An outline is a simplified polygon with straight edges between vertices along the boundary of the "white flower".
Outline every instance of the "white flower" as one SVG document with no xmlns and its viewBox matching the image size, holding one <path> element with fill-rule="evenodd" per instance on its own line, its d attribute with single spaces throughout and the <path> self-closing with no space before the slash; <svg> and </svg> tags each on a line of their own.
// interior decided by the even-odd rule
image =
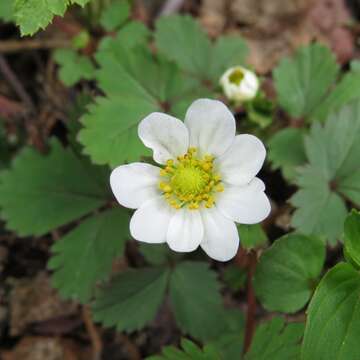
<svg viewBox="0 0 360 360">
<path fill-rule="evenodd" d="M 232 114 L 222 102 L 208 99 L 199 99 L 190 106 L 186 113 L 185 122 L 163 113 L 152 113 L 141 121 L 138 130 L 139 137 L 145 145 L 153 150 L 153 158 L 161 167 L 139 162 L 120 166 L 113 170 L 110 180 L 112 190 L 118 202 L 125 207 L 137 209 L 133 215 L 130 224 L 130 232 L 135 239 L 149 243 L 167 243 L 172 250 L 180 252 L 191 252 L 200 246 L 209 256 L 220 261 L 226 261 L 234 257 L 238 250 L 239 240 L 238 232 L 234 221 L 245 224 L 258 223 L 267 217 L 270 211 L 270 203 L 264 192 L 265 188 L 264 184 L 256 175 L 261 168 L 265 158 L 266 151 L 261 141 L 254 136 L 245 134 L 235 136 L 235 120 Z"/>
<path fill-rule="evenodd" d="M 243 67 L 239 66 L 235 66 L 228 69 L 222 76 L 220 80 L 220 84 L 222 87 L 225 94 L 228 99 L 237 102 L 248 101 L 254 99 L 258 91 L 259 87 L 259 81 L 255 73 L 252 72 Z"/>
</svg>

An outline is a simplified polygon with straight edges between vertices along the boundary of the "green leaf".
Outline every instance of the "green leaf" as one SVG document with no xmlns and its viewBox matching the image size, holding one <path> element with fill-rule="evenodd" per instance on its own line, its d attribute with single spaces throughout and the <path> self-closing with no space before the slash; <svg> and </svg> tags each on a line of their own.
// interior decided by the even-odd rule
<svg viewBox="0 0 360 360">
<path fill-rule="evenodd" d="M 299 167 L 303 165 L 306 161 L 306 158 L 304 146 L 304 131 L 296 128 L 285 128 L 275 133 L 275 134 L 270 140 L 268 144 L 269 148 L 268 157 L 271 162 L 272 170 L 280 169 L 284 178 L 290 181 L 293 181 L 297 174 Z"/>
<path fill-rule="evenodd" d="M 187 339 L 181 339 L 181 345 L 182 349 L 180 350 L 173 346 L 167 346 L 162 349 L 162 354 L 160 355 L 147 357 L 146 360 L 219 360 L 219 355 L 215 349 L 211 346 L 206 346 L 202 349 L 194 343 Z"/>
<path fill-rule="evenodd" d="M 184 262 L 177 265 L 171 276 L 169 288 L 170 294 L 170 298 L 176 321 L 183 332 L 201 340 L 205 340 L 216 337 L 221 334 L 226 326 L 226 322 L 224 318 L 224 310 L 222 304 L 222 300 L 219 291 L 219 284 L 216 279 L 216 274 L 208 268 L 207 264 L 199 262 Z"/>
<path fill-rule="evenodd" d="M 104 10 L 101 15 L 100 20 L 100 24 L 108 31 L 112 31 L 121 26 L 128 18 L 130 14 L 130 3 L 126 0 L 115 0 L 108 5 Z"/>
<path fill-rule="evenodd" d="M 116 32 L 116 35 L 112 36 L 105 36 L 101 41 L 98 50 L 102 52 L 105 51 L 112 51 L 112 49 L 116 49 L 118 47 L 131 49 L 140 45 L 144 46 L 147 42 L 150 36 L 150 31 L 143 23 L 136 21 L 129 22 Z"/>
<path fill-rule="evenodd" d="M 154 265 L 163 265 L 175 262 L 183 257 L 183 254 L 174 252 L 170 250 L 167 244 L 151 244 L 140 242 L 139 249 L 141 253 L 149 264 Z"/>
<path fill-rule="evenodd" d="M 222 74 L 230 67 L 238 65 L 244 65 L 248 54 L 248 49 L 245 41 L 237 35 L 238 36 L 225 35 L 227 36 L 220 36 L 215 43 L 212 48 L 210 65 L 207 76 L 215 84 L 217 84 Z"/>
<path fill-rule="evenodd" d="M 220 355 L 220 359 L 224 360 L 228 360 L 241 359 L 243 350 L 244 336 L 245 318 L 243 312 L 237 309 L 229 309 L 225 311 L 225 316 L 228 320 L 228 324 L 226 328 L 221 335 L 207 343 L 207 345 L 210 345 L 217 350 Z"/>
<path fill-rule="evenodd" d="M 351 200 L 355 205 L 360 205 L 360 188 L 359 184 L 360 174 L 359 157 L 360 159 L 360 144 L 358 140 L 360 136 L 360 101 L 355 101 L 344 107 L 338 112 L 329 117 L 324 126 L 317 123 L 313 124 L 310 133 L 305 139 L 305 149 L 309 164 L 303 168 L 297 180 L 300 190 L 292 197 L 291 202 L 297 208 L 292 219 L 292 225 L 301 232 L 308 234 L 316 234 L 324 236 L 333 244 L 340 237 L 347 212 L 344 199 Z"/>
<path fill-rule="evenodd" d="M 13 8 L 14 4 L 13 0 L 1 0 L 0 3 L 0 19 L 1 19 L 6 22 L 8 22 L 13 21 L 14 17 L 14 10 Z"/>
<path fill-rule="evenodd" d="M 278 311 L 288 313 L 293 313 L 303 308 L 310 298 L 313 290 L 314 283 L 321 272 L 325 261 L 325 244 L 318 238 L 311 236 L 306 236 L 298 234 L 290 234 L 282 237 L 274 242 L 272 246 L 262 254 L 256 269 L 254 280 L 255 293 L 265 308 L 270 311 Z"/>
<path fill-rule="evenodd" d="M 260 224 L 248 225 L 241 224 L 237 224 L 237 226 L 239 233 L 240 238 L 241 246 L 248 250 L 253 248 L 262 246 L 268 242 L 268 239 L 266 234 L 262 228 Z"/>
<path fill-rule="evenodd" d="M 115 48 L 107 49 L 98 53 L 97 58 L 101 68 L 97 75 L 101 89 L 105 92 L 108 98 L 98 97 L 95 104 L 89 107 L 90 113 L 81 118 L 84 128 L 79 134 L 79 141 L 83 144 L 85 153 L 91 156 L 94 163 L 101 164 L 108 164 L 115 166 L 128 161 L 137 161 L 141 155 L 149 155 L 150 151 L 144 147 L 137 135 L 137 125 L 148 114 L 155 111 L 163 111 L 164 106 L 168 107 L 171 113 L 178 116 L 183 115 L 187 106 L 195 99 L 202 90 L 198 82 L 183 75 L 174 64 L 155 57 L 145 48 L 141 47 L 131 50 L 117 43 Z M 116 73 L 116 81 L 114 81 L 114 73 Z"/>
<path fill-rule="evenodd" d="M 55 15 L 63 16 L 68 5 L 72 3 L 83 6 L 90 0 L 14 0 L 14 13 L 16 24 L 20 27 L 21 35 L 32 35 L 40 29 L 45 29 L 46 27 L 52 20 Z"/>
<path fill-rule="evenodd" d="M 360 73 L 352 72 L 345 74 L 341 80 L 322 103 L 317 107 L 311 118 L 323 121 L 328 117 L 331 112 L 339 110 L 343 106 L 355 99 L 359 99 L 360 87 Z"/>
<path fill-rule="evenodd" d="M 256 330 L 251 347 L 243 360 L 267 360 L 271 359 L 282 360 L 298 360 L 300 355 L 300 344 L 304 331 L 304 323 L 290 323 L 286 326 L 282 317 L 274 317 L 273 319 L 260 325 Z M 316 357 L 311 360 L 317 359 Z"/>
<path fill-rule="evenodd" d="M 123 209 L 112 209 L 90 218 L 84 221 L 76 228 L 54 244 L 52 248 L 53 257 L 49 260 L 48 267 L 55 271 L 52 277 L 52 283 L 54 287 L 58 289 L 62 297 L 76 300 L 82 303 L 89 301 L 93 294 L 95 286 L 98 281 L 103 280 L 111 273 L 112 261 L 116 256 L 121 256 L 124 250 L 125 242 L 129 236 L 129 217 Z"/>
<path fill-rule="evenodd" d="M 345 237 L 344 244 L 346 254 L 351 260 L 351 261 L 355 263 L 357 267 L 360 267 L 360 212 L 353 210 L 347 217 L 345 223 L 344 229 L 345 233 Z"/>
<path fill-rule="evenodd" d="M 76 219 L 96 209 L 105 204 L 108 198 L 108 171 L 104 169 L 90 165 L 85 159 L 79 158 L 69 149 L 63 148 L 58 141 L 52 139 L 49 154 L 43 156 L 31 148 L 25 148 L 14 160 L 10 169 L 2 172 L 0 176 L 0 206 L 2 210 L 2 217 L 7 223 L 7 227 L 21 236 L 34 235 L 43 235 L 49 231 Z"/>
<path fill-rule="evenodd" d="M 313 110 L 321 103 L 329 88 L 335 81 L 338 71 L 338 67 L 334 56 L 329 49 L 319 44 L 313 44 L 298 50 L 293 59 L 283 59 L 274 71 L 273 75 L 280 105 L 292 116 L 297 118 L 302 117 L 309 117 Z"/>
<path fill-rule="evenodd" d="M 309 306 L 303 345 L 302 348 L 302 360 L 336 360 L 340 359 L 353 360 L 358 360 L 360 356 L 359 338 L 360 326 L 360 273 L 347 263 L 339 263 L 326 274 L 317 288 Z"/>
<path fill-rule="evenodd" d="M 156 23 L 155 39 L 158 50 L 170 59 L 174 61 L 184 70 L 201 77 L 206 77 L 208 69 L 209 61 L 211 54 L 211 44 L 208 37 L 201 27 L 199 23 L 190 16 L 170 15 L 171 16 L 161 17 Z"/>
<path fill-rule="evenodd" d="M 228 36 L 220 37 L 214 45 L 212 45 L 207 35 L 196 20 L 190 16 L 174 15 L 162 17 L 157 21 L 155 34 L 156 46 L 161 53 L 178 64 L 180 68 L 204 80 L 212 81 L 213 85 L 217 85 L 221 75 L 228 68 L 232 66 L 244 64 L 247 53 L 247 47 L 244 41 L 240 37 Z"/>
<path fill-rule="evenodd" d="M 68 86 L 73 86 L 78 82 L 83 79 L 90 80 L 94 78 L 95 74 L 95 68 L 91 61 L 88 57 L 79 54 L 75 51 L 70 49 L 59 49 L 54 52 L 54 58 L 56 62 L 60 65 L 59 77 L 64 84 Z"/>
<path fill-rule="evenodd" d="M 93 315 L 95 320 L 100 322 L 105 326 L 116 326 L 117 331 L 125 331 L 129 332 L 140 329 L 154 318 L 159 307 L 163 301 L 169 273 L 169 271 L 162 268 L 142 268 L 144 269 L 129 270 L 117 276 L 97 297 L 93 309 Z"/>
</svg>

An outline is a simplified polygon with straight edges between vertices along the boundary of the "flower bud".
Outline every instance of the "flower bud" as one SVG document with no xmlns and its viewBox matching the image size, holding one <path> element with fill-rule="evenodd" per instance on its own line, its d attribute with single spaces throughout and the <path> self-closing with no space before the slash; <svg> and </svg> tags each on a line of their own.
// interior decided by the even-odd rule
<svg viewBox="0 0 360 360">
<path fill-rule="evenodd" d="M 258 91 L 259 87 L 259 81 L 255 73 L 243 67 L 239 66 L 235 66 L 228 69 L 222 76 L 220 80 L 220 84 L 222 87 L 225 94 L 228 99 L 236 102 L 240 102 L 252 100 L 256 95 Z"/>
</svg>

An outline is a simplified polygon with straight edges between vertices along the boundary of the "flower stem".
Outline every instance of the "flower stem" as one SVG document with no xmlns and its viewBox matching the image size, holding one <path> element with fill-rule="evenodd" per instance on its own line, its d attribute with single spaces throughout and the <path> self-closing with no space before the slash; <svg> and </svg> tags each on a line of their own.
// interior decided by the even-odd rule
<svg viewBox="0 0 360 360">
<path fill-rule="evenodd" d="M 252 250 L 248 255 L 248 259 L 249 261 L 248 265 L 247 286 L 247 305 L 246 324 L 244 344 L 244 354 L 249 350 L 252 340 L 255 328 L 256 303 L 256 299 L 252 282 L 257 262 L 257 256 L 256 251 Z"/>
</svg>

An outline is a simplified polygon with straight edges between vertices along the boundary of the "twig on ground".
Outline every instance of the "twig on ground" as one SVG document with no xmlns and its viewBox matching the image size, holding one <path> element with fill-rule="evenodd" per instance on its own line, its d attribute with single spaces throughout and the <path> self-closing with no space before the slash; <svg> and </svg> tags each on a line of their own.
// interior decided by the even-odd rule
<svg viewBox="0 0 360 360">
<path fill-rule="evenodd" d="M 0 115 L 5 118 L 7 119 L 12 117 L 24 115 L 26 111 L 26 110 L 22 104 L 9 99 L 4 96 L 0 95 Z"/>
<path fill-rule="evenodd" d="M 184 3 L 184 0 L 167 0 L 163 6 L 159 13 L 159 16 L 168 15 L 178 12 L 181 8 Z"/>
<path fill-rule="evenodd" d="M 21 83 L 18 79 L 17 77 L 8 64 L 4 56 L 0 54 L 0 71 L 7 80 L 11 86 L 18 96 L 22 101 L 29 109 L 30 111 L 34 113 L 35 111 L 35 107 L 30 97 Z"/>
<path fill-rule="evenodd" d="M 83 306 L 83 311 L 82 311 L 84 323 L 92 344 L 93 354 L 93 359 L 91 360 L 100 360 L 103 348 L 103 346 L 101 338 L 92 320 L 91 313 L 91 312 L 88 306 Z"/>
<path fill-rule="evenodd" d="M 244 354 L 249 350 L 252 340 L 255 328 L 256 303 L 256 299 L 253 286 L 253 278 L 257 262 L 257 256 L 256 251 L 252 250 L 248 255 L 249 261 L 248 266 L 247 289 L 247 307 L 246 324 L 244 344 Z"/>
<path fill-rule="evenodd" d="M 12 40 L 4 41 L 0 42 L 0 53 L 6 54 L 7 53 L 12 53 L 20 51 L 32 50 L 43 49 L 49 49 L 69 47 L 71 46 L 71 41 L 64 39 L 30 39 L 26 40 Z"/>
</svg>

